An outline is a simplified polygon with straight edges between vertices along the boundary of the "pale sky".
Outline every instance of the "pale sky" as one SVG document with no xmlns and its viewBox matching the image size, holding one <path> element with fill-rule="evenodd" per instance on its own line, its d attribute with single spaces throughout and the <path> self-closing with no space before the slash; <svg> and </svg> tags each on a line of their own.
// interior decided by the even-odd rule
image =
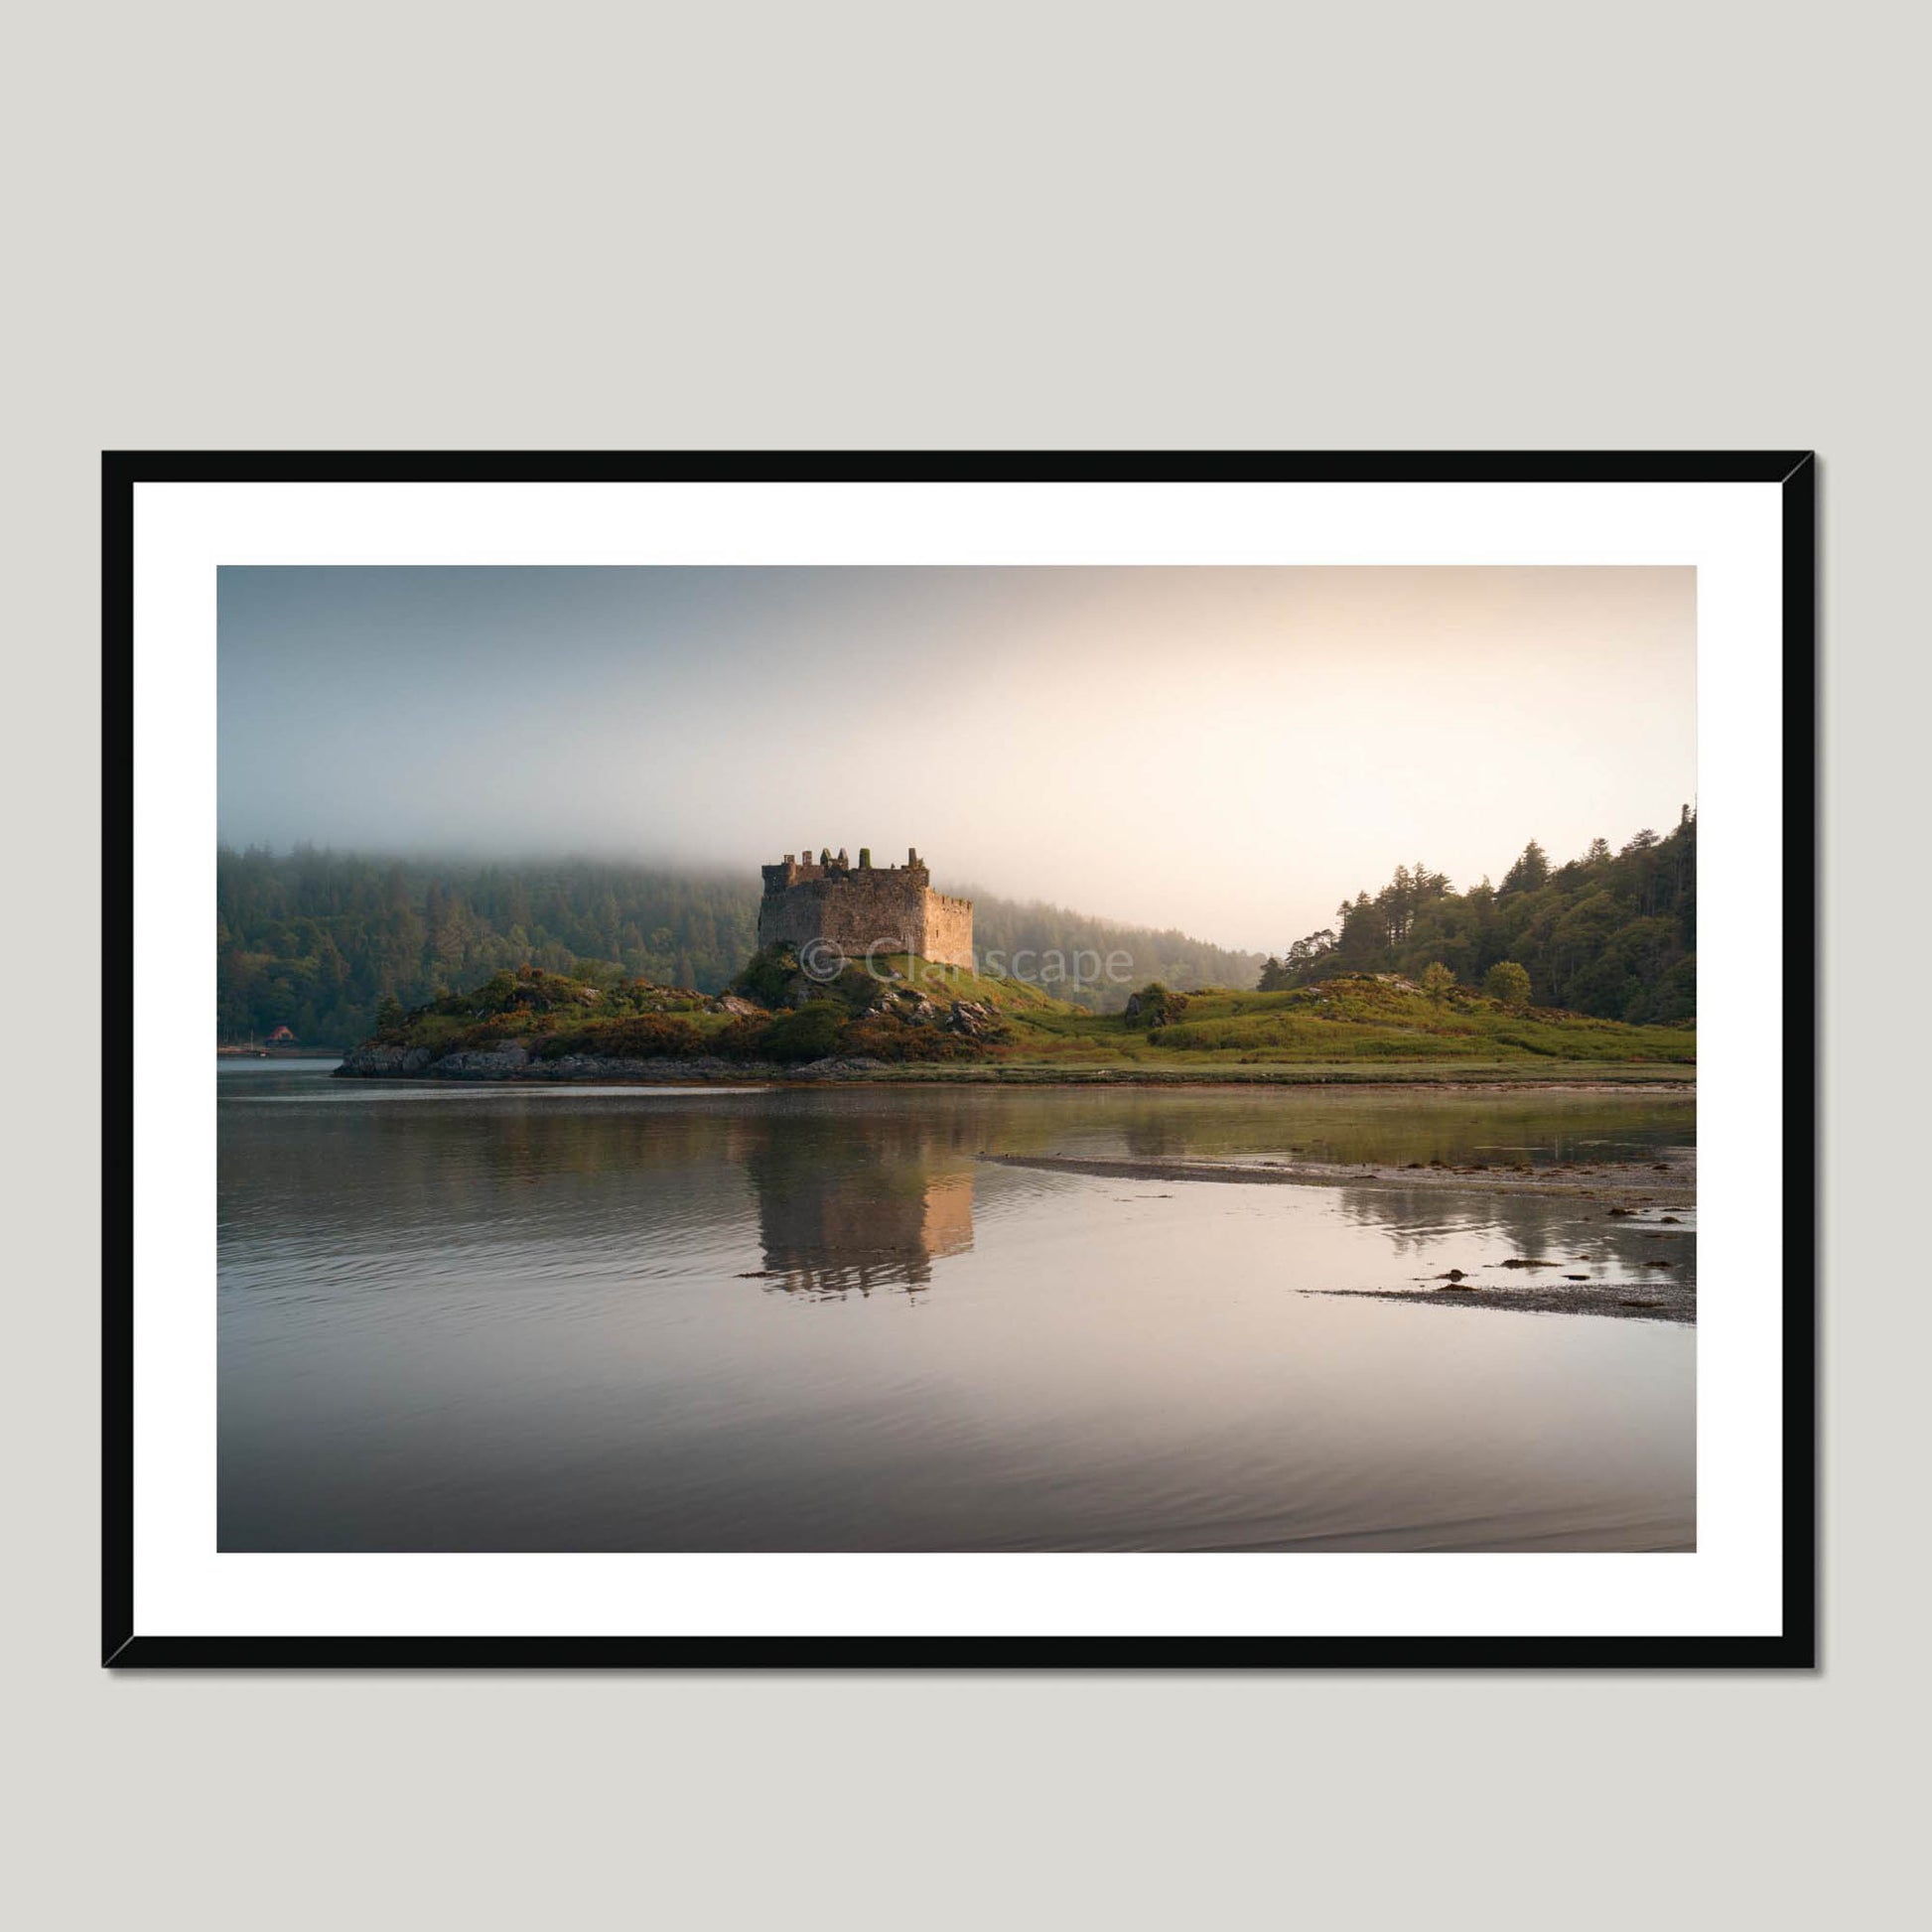
<svg viewBox="0 0 1932 1932">
<path fill-rule="evenodd" d="M 220 574 L 219 832 L 225 843 L 510 857 L 574 854 L 756 869 L 807 843 L 897 861 L 915 844 L 943 889 L 980 889 L 1267 951 L 1329 921 L 1338 900 L 1421 859 L 1461 887 L 1501 874 L 1532 835 L 1561 863 L 1600 834 L 1618 846 L 1643 825 L 1666 831 L 1696 794 L 1695 572 L 1687 568 L 1161 568 L 1136 569 L 224 569 Z"/>
</svg>

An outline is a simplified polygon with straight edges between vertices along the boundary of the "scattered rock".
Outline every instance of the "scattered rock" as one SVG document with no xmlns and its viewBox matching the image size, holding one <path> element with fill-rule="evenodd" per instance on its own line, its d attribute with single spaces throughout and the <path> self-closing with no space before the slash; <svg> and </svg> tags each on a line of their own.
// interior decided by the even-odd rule
<svg viewBox="0 0 1932 1932">
<path fill-rule="evenodd" d="M 510 1040 L 493 1049 L 470 1049 L 447 1054 L 433 1064 L 434 1077 L 441 1079 L 490 1079 L 518 1074 L 529 1067 L 531 1058 L 528 1048 L 519 1041 Z"/>
<path fill-rule="evenodd" d="M 406 1077 L 420 1072 L 429 1065 L 431 1056 L 426 1048 L 369 1043 L 356 1046 L 346 1055 L 338 1071 L 340 1077 Z"/>
<path fill-rule="evenodd" d="M 996 1010 L 986 1004 L 970 1001 L 957 1001 L 952 1004 L 944 1024 L 946 1031 L 972 1038 L 979 1039 L 995 1036 L 1003 1028 Z"/>
</svg>

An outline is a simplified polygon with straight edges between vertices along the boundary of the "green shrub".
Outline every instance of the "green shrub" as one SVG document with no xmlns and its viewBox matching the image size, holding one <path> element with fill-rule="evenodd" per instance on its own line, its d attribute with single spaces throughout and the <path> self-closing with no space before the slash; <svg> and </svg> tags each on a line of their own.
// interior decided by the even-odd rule
<svg viewBox="0 0 1932 1932">
<path fill-rule="evenodd" d="M 1503 960 L 1492 966 L 1485 975 L 1482 984 L 1483 992 L 1512 1012 L 1520 1012 L 1529 1006 L 1531 991 L 1530 976 L 1523 966 L 1512 960 Z"/>
<path fill-rule="evenodd" d="M 1131 1030 L 1157 1031 L 1180 1019 L 1188 1007 L 1187 997 L 1172 990 L 1159 981 L 1153 981 L 1127 999 L 1123 1014 L 1123 1023 Z"/>
<path fill-rule="evenodd" d="M 859 1021 L 846 1030 L 839 1042 L 840 1052 L 894 1063 L 970 1062 L 990 1058 L 989 1042 L 926 1025 L 909 1025 L 883 1018 Z"/>
<path fill-rule="evenodd" d="M 771 1021 L 759 1016 L 739 1016 L 708 1037 L 707 1048 L 709 1052 L 728 1059 L 757 1060 L 765 1057 L 764 1037 Z"/>
<path fill-rule="evenodd" d="M 544 1058 L 557 1058 L 580 1053 L 626 1059 L 694 1057 L 706 1050 L 703 1034 L 690 1021 L 673 1016 L 644 1015 L 598 1022 L 547 1037 L 539 1050 Z"/>
<path fill-rule="evenodd" d="M 760 1043 L 763 1056 L 780 1063 L 797 1063 L 825 1057 L 834 1050 L 848 1022 L 844 1006 L 831 1001 L 816 1000 L 797 1010 L 780 1016 L 764 1027 Z"/>
<path fill-rule="evenodd" d="M 733 990 L 762 1006 L 773 1008 L 781 1005 L 790 984 L 799 971 L 797 956 L 788 944 L 779 943 L 766 947 L 756 953 L 734 982 Z"/>
</svg>

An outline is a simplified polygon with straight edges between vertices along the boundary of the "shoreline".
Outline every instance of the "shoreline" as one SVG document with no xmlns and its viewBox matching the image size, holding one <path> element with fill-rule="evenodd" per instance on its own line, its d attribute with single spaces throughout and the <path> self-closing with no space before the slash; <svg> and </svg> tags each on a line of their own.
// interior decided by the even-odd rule
<svg viewBox="0 0 1932 1932">
<path fill-rule="evenodd" d="M 285 1059 L 289 1060 L 346 1058 L 349 1050 L 331 1046 L 275 1046 L 231 1044 L 216 1044 L 216 1059 Z"/>
<path fill-rule="evenodd" d="M 1413 1304 L 1656 1322 L 1689 1327 L 1697 1326 L 1696 1290 L 1674 1282 L 1654 1283 L 1594 1283 L 1564 1288 L 1499 1289 L 1487 1284 L 1463 1284 L 1460 1289 L 1344 1290 L 1305 1289 L 1301 1294 L 1335 1299 L 1362 1299 Z"/>
<path fill-rule="evenodd" d="M 363 1047 L 344 1058 L 334 1077 L 448 1085 L 487 1082 L 590 1086 L 599 1084 L 822 1086 L 827 1084 L 922 1086 L 1138 1086 L 1423 1087 L 1492 1092 L 1537 1091 L 1696 1093 L 1695 1070 L 1664 1063 L 1551 1062 L 1546 1069 L 1507 1063 L 1421 1063 L 1399 1068 L 1384 1064 L 1302 1062 L 1228 1065 L 1059 1064 L 1036 1062 L 928 1062 L 897 1063 L 833 1060 L 791 1066 L 718 1059 L 621 1061 L 578 1055 L 547 1062 L 522 1052 L 468 1052 L 410 1065 L 419 1049 Z"/>
<path fill-rule="evenodd" d="M 1606 1203 L 1631 1229 L 1644 1229 L 1671 1210 L 1696 1206 L 1696 1149 L 1675 1149 L 1670 1158 L 1654 1163 L 1564 1163 L 1524 1167 L 1369 1164 L 1154 1158 L 1148 1159 L 979 1153 L 975 1158 L 989 1164 L 1113 1178 L 1182 1180 L 1240 1184 L 1369 1187 L 1381 1189 L 1502 1193 L 1537 1198 L 1595 1199 Z M 1694 1230 L 1674 1216 L 1687 1235 Z"/>
<path fill-rule="evenodd" d="M 1385 1192 L 1422 1190 L 1595 1202 L 1602 1223 L 1662 1244 L 1645 1272 L 1656 1279 L 1629 1281 L 1584 1279 L 1573 1272 L 1589 1258 L 1516 1259 L 1482 1265 L 1483 1278 L 1457 1272 L 1395 1288 L 1301 1289 L 1303 1295 L 1458 1308 L 1697 1325 L 1696 1284 L 1672 1274 L 1678 1240 L 1695 1240 L 1696 1150 L 1676 1149 L 1667 1160 L 1651 1163 L 1555 1164 L 1542 1168 L 1360 1165 L 1213 1160 L 1120 1159 L 979 1153 L 977 1160 L 994 1165 L 1121 1179 L 1365 1188 Z"/>
</svg>

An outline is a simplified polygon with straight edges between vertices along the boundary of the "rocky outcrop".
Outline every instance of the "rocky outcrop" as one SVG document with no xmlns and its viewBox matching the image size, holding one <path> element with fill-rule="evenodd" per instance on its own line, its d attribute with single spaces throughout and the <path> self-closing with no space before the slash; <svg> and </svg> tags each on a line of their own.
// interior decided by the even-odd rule
<svg viewBox="0 0 1932 1932">
<path fill-rule="evenodd" d="M 731 1061 L 715 1056 L 680 1059 L 621 1059 L 606 1055 L 572 1054 L 549 1059 L 532 1056 L 524 1049 L 457 1052 L 432 1062 L 425 1050 L 369 1045 L 355 1049 L 337 1070 L 338 1077 L 398 1078 L 483 1082 L 519 1081 L 533 1083 L 740 1083 L 750 1081 L 830 1081 L 867 1078 L 891 1070 L 887 1062 L 864 1054 L 836 1055 L 800 1064 L 780 1065 L 762 1061 Z"/>
<path fill-rule="evenodd" d="M 474 1081 L 621 1082 L 833 1079 L 871 1075 L 905 1063 L 980 1060 L 1012 1031 L 992 1000 L 950 997 L 955 988 L 944 976 L 873 976 L 850 964 L 829 983 L 806 974 L 786 955 L 754 962 L 758 983 L 714 998 L 632 984 L 608 995 L 548 972 L 500 973 L 472 996 L 447 996 L 351 1050 L 337 1071 L 343 1077 Z M 729 1023 L 712 1032 L 685 1015 L 702 1009 Z M 621 1010 L 600 1016 L 593 1005 L 615 1003 Z"/>
<path fill-rule="evenodd" d="M 431 1055 L 426 1048 L 382 1044 L 370 1040 L 352 1048 L 336 1071 L 338 1077 L 408 1077 L 421 1075 L 431 1063 Z"/>
<path fill-rule="evenodd" d="M 434 1077 L 460 1079 L 490 1079 L 514 1076 L 530 1066 L 531 1056 L 527 1047 L 520 1042 L 511 1041 L 491 1049 L 470 1049 L 447 1054 L 432 1063 Z"/>
<path fill-rule="evenodd" d="M 617 1081 L 731 1081 L 753 1078 L 790 1077 L 791 1070 L 762 1062 L 735 1062 L 712 1056 L 681 1059 L 626 1059 L 609 1055 L 569 1054 L 547 1059 L 533 1055 L 522 1044 L 512 1042 L 498 1049 L 458 1051 L 433 1060 L 427 1050 L 369 1044 L 354 1049 L 337 1070 L 337 1077 L 417 1078 L 430 1080 L 566 1082 Z"/>
<path fill-rule="evenodd" d="M 1188 1003 L 1186 997 L 1168 988 L 1159 982 L 1153 982 L 1128 998 L 1123 1011 L 1123 1023 L 1130 1028 L 1145 1028 L 1153 1032 L 1177 1020 L 1185 1013 Z"/>
</svg>

